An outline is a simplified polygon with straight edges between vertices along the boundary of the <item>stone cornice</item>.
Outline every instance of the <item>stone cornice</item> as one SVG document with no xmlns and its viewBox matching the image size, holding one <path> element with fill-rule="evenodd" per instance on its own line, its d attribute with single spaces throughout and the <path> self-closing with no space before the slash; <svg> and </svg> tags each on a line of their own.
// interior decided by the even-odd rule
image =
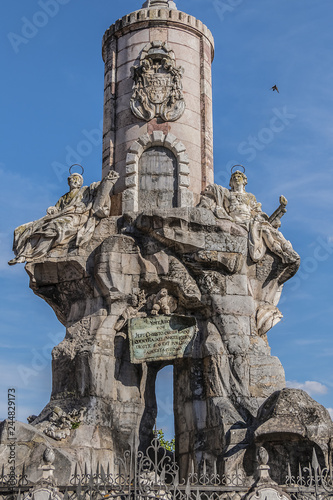
<svg viewBox="0 0 333 500">
<path fill-rule="evenodd" d="M 214 58 L 214 39 L 210 30 L 199 20 L 192 16 L 180 11 L 162 8 L 160 9 L 150 9 L 142 9 L 129 14 L 116 21 L 104 34 L 102 44 L 102 52 L 104 63 L 105 61 L 104 47 L 110 38 L 117 38 L 129 32 L 153 26 L 177 27 L 181 29 L 198 33 L 200 36 L 204 36 L 211 43 L 212 59 Z"/>
</svg>

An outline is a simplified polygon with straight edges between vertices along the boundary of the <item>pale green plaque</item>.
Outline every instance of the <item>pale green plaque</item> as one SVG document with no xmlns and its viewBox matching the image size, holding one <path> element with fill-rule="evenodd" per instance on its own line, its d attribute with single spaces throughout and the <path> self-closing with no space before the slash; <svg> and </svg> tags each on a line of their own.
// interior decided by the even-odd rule
<svg viewBox="0 0 333 500">
<path fill-rule="evenodd" d="M 192 317 L 172 315 L 160 315 L 143 318 L 134 318 L 129 321 L 129 335 L 131 363 L 139 363 L 152 361 L 171 360 L 184 357 L 189 353 L 191 343 L 197 331 L 196 320 Z"/>
</svg>

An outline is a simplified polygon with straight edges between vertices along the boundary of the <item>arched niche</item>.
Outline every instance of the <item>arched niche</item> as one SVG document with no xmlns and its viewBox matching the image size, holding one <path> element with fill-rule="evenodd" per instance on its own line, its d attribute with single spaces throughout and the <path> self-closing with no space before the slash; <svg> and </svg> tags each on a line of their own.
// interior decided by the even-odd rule
<svg viewBox="0 0 333 500">
<path fill-rule="evenodd" d="M 144 197 L 149 193 L 149 185 L 153 187 L 155 178 L 156 192 L 151 198 L 153 202 L 149 208 L 158 208 L 189 207 L 193 206 L 193 195 L 189 188 L 189 162 L 185 147 L 175 136 L 170 133 L 166 135 L 161 131 L 155 131 L 151 134 L 146 134 L 142 136 L 132 144 L 126 159 L 126 177 L 125 182 L 126 188 L 123 193 L 122 204 L 122 212 L 141 211 L 148 209 L 149 201 L 144 201 Z M 163 183 L 163 176 L 165 181 L 167 180 L 170 187 L 173 182 L 174 191 L 171 202 L 171 196 L 169 186 L 164 195 L 160 188 Z M 144 172 L 143 166 L 148 164 L 150 171 Z M 153 175 L 152 171 L 155 165 L 157 172 Z M 143 187 L 146 192 L 139 194 L 139 192 Z"/>
<path fill-rule="evenodd" d="M 168 149 L 163 146 L 152 146 L 144 151 L 139 159 L 138 178 L 138 208 L 140 212 L 154 208 L 169 209 L 177 206 L 178 198 L 178 186 L 177 161 L 175 156 L 170 149 Z"/>
</svg>

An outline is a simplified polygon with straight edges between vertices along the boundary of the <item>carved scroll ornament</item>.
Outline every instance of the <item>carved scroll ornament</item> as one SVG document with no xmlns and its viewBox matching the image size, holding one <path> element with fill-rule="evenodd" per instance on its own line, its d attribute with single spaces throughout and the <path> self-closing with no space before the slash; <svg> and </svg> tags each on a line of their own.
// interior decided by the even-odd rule
<svg viewBox="0 0 333 500">
<path fill-rule="evenodd" d="M 149 44 L 142 50 L 139 67 L 132 67 L 132 74 L 134 81 L 132 97 L 130 103 L 131 109 L 135 116 L 141 119 L 148 121 L 158 117 L 165 121 L 175 121 L 179 119 L 184 112 L 186 106 L 182 90 L 182 77 L 184 71 L 182 67 L 176 67 L 174 51 L 170 50 L 165 42 L 156 41 Z"/>
</svg>

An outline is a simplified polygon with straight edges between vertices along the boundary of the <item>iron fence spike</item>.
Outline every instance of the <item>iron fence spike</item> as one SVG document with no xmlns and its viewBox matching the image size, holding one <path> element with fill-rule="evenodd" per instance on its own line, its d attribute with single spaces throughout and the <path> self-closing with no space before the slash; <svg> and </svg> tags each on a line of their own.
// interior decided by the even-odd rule
<svg viewBox="0 0 333 500">
<path fill-rule="evenodd" d="M 312 461 L 312 465 L 313 469 L 317 472 L 318 468 L 319 468 L 319 464 L 317 456 L 315 449 L 316 448 L 313 448 Z"/>
<path fill-rule="evenodd" d="M 102 481 L 105 483 L 106 481 L 106 477 L 102 464 L 100 469 L 102 470 L 100 470 L 101 474 Z"/>
<path fill-rule="evenodd" d="M 190 481 L 189 477 L 188 477 L 186 485 L 185 492 L 186 496 L 189 497 L 191 493 Z"/>
<path fill-rule="evenodd" d="M 90 489 L 92 489 L 94 485 L 94 478 L 92 473 L 89 478 L 89 485 Z"/>
<path fill-rule="evenodd" d="M 313 479 L 313 471 L 310 461 L 308 466 L 309 476 L 309 483 L 312 487 Z"/>
<path fill-rule="evenodd" d="M 155 493 L 154 499 L 159 500 L 214 500 L 219 499 L 232 500 L 235 495 L 244 491 L 244 480 L 241 467 L 235 467 L 233 476 L 217 475 L 217 458 L 210 463 L 208 458 L 202 457 L 202 464 L 204 476 L 200 476 L 201 472 L 196 465 L 193 458 L 189 464 L 189 473 L 186 479 L 182 480 L 176 463 L 174 467 L 161 463 L 158 469 L 158 482 L 150 491 Z M 85 477 L 79 465 L 75 464 L 75 474 L 72 478 L 71 483 L 60 488 L 63 495 L 63 500 L 93 500 L 99 498 L 112 500 L 150 500 L 145 489 L 146 483 L 142 483 L 143 489 L 141 489 L 141 481 L 147 481 L 146 474 L 147 470 L 138 465 L 137 471 L 133 462 L 132 469 L 133 474 L 129 476 L 126 468 L 126 477 L 114 479 L 110 463 L 104 465 L 97 463 L 97 470 L 98 476 L 88 473 L 87 463 L 85 463 Z M 312 462 L 307 469 L 306 464 L 298 464 L 298 477 L 297 468 L 291 472 L 291 464 L 287 462 L 287 481 L 285 486 L 292 486 L 293 494 L 292 498 L 300 500 L 309 499 L 318 500 L 333 497 L 333 486 L 330 480 L 331 469 L 322 468 L 318 460 L 318 454 L 313 449 Z M 25 479 L 24 488 L 21 481 L 15 491 L 13 500 L 22 500 L 31 486 Z M 5 465 L 0 463 L 0 482 L 2 489 L 7 488 L 7 478 Z M 38 494 L 31 492 L 31 500 L 38 500 Z M 48 500 L 52 500 L 52 493 L 47 492 Z M 22 476 L 25 472 L 26 467 L 22 465 Z M 214 472 L 214 477 L 211 473 L 210 464 Z M 167 482 L 172 476 L 172 482 Z M 225 490 L 226 482 L 229 487 Z"/>
<path fill-rule="evenodd" d="M 165 481 L 165 479 L 166 473 L 165 468 L 164 466 L 161 472 L 160 478 L 160 482 L 162 485 Z"/>
</svg>

